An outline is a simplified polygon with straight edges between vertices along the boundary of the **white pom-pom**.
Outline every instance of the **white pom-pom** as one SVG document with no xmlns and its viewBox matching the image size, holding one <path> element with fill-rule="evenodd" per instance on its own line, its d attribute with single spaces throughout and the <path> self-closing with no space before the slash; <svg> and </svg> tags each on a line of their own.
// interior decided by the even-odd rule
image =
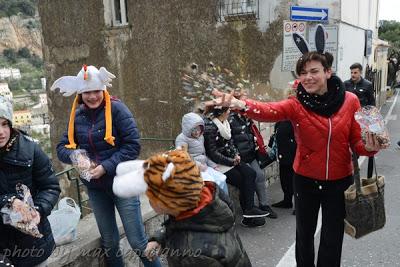
<svg viewBox="0 0 400 267">
<path fill-rule="evenodd" d="M 134 171 L 138 169 L 143 169 L 144 160 L 130 160 L 132 161 L 127 161 L 119 163 L 117 166 L 116 170 L 116 174 L 117 176 L 120 175 L 126 174 L 126 173 Z"/>
<path fill-rule="evenodd" d="M 143 162 L 145 161 L 139 160 L 135 160 L 133 161 L 129 161 L 121 163 L 118 165 L 116 170 L 117 174 L 114 178 L 113 183 L 113 191 L 115 195 L 119 197 L 126 198 L 137 196 L 146 192 L 148 186 L 144 179 L 144 173 Z"/>
</svg>

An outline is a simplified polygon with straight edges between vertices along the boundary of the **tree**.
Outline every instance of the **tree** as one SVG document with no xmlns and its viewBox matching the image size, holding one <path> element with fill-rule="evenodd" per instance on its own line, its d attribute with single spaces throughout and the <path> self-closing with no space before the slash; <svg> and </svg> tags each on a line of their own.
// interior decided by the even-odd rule
<svg viewBox="0 0 400 267">
<path fill-rule="evenodd" d="M 17 55 L 14 49 L 10 48 L 6 49 L 4 49 L 3 52 L 4 57 L 6 57 L 9 62 L 15 63 L 17 58 Z"/>
<path fill-rule="evenodd" d="M 24 47 L 18 50 L 18 55 L 19 57 L 28 58 L 28 59 L 31 58 L 31 54 L 29 49 L 26 47 Z"/>
<path fill-rule="evenodd" d="M 378 30 L 378 34 L 379 38 L 385 40 L 389 42 L 391 46 L 391 48 L 389 52 L 389 55 L 397 54 L 396 58 L 399 59 L 400 45 L 400 22 L 394 21 L 390 21 L 382 20 L 384 21 L 380 21 L 380 26 Z"/>
<path fill-rule="evenodd" d="M 42 68 L 43 66 L 43 61 L 40 57 L 35 54 L 33 54 L 29 60 L 30 63 L 36 68 Z"/>
</svg>

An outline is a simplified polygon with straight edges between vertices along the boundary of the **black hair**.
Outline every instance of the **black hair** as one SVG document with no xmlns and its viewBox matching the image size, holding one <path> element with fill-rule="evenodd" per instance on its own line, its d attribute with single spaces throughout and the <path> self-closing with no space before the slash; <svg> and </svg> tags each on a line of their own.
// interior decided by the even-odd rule
<svg viewBox="0 0 400 267">
<path fill-rule="evenodd" d="M 214 107 L 211 111 L 211 115 L 214 117 L 218 117 L 224 113 L 229 109 L 229 107 L 225 107 L 218 106 Z"/>
<path fill-rule="evenodd" d="M 331 68 L 333 60 L 333 56 L 329 53 L 327 52 L 323 54 L 316 51 L 306 53 L 302 56 L 301 56 L 297 62 L 296 67 L 296 72 L 298 76 L 303 71 L 306 64 L 307 63 L 311 61 L 317 61 L 321 63 L 324 68 L 324 70 L 327 70 Z M 326 53 L 327 54 L 329 55 L 327 57 Z"/>
<path fill-rule="evenodd" d="M 361 72 L 363 68 L 361 64 L 359 63 L 355 63 L 350 66 L 350 70 L 356 69 L 357 67 Z"/>
</svg>

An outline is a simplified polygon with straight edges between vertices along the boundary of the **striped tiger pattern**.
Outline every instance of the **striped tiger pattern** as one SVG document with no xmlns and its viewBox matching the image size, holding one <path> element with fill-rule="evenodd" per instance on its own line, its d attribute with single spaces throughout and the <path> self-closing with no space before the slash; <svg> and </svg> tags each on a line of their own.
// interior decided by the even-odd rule
<svg viewBox="0 0 400 267">
<path fill-rule="evenodd" d="M 176 216 L 181 212 L 190 210 L 197 207 L 203 186 L 203 181 L 201 177 L 199 168 L 189 155 L 185 150 L 177 149 L 155 155 L 147 159 L 144 163 L 145 170 L 144 175 L 145 182 L 149 185 L 146 194 L 152 202 L 156 202 L 158 206 L 162 207 L 164 210 L 168 210 L 170 215 Z M 164 172 L 169 163 L 173 163 L 174 167 L 169 178 L 165 182 L 162 178 Z"/>
</svg>

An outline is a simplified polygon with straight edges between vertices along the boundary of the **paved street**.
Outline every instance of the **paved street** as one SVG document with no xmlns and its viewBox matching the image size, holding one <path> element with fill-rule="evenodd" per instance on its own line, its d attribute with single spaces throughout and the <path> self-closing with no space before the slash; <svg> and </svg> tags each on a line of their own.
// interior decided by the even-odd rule
<svg viewBox="0 0 400 267">
<path fill-rule="evenodd" d="M 398 119 L 400 112 L 400 99 L 397 92 L 381 109 L 383 116 L 388 120 L 387 124 L 391 139 L 392 144 L 390 148 L 378 154 L 376 160 L 378 173 L 384 175 L 386 180 L 385 193 L 385 200 L 387 223 L 383 229 L 357 240 L 345 235 L 343 249 L 342 266 L 380 266 L 385 266 L 389 267 L 400 266 L 400 248 L 399 244 L 400 236 L 400 195 L 398 192 L 400 188 L 400 150 L 396 148 L 396 143 L 400 138 L 400 123 Z M 295 216 L 291 215 L 291 210 L 274 209 L 278 212 L 279 219 L 267 219 L 267 223 L 264 227 L 253 229 L 238 227 L 239 233 L 250 257 L 254 267 L 266 266 L 271 267 L 275 266 L 282 267 L 294 267 Z M 279 182 L 278 182 L 269 187 L 271 202 L 275 202 L 282 199 L 282 195 Z M 366 170 L 367 160 L 359 160 L 363 162 L 361 166 L 361 173 L 365 176 L 367 172 Z M 320 227 L 317 228 L 316 249 L 318 248 L 319 240 L 319 231 Z"/>
</svg>

